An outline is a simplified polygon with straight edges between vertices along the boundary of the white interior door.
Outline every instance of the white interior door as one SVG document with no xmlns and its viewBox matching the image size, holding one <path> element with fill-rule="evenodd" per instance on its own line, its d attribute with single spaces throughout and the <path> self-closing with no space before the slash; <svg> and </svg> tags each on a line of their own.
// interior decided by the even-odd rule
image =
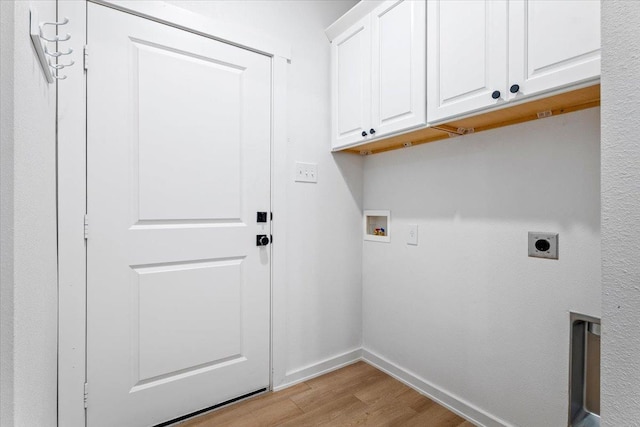
<svg viewBox="0 0 640 427">
<path fill-rule="evenodd" d="M 533 95 L 589 80 L 597 79 L 600 75 L 600 2 L 591 0 L 567 0 L 545 1 L 511 0 L 509 4 L 509 86 L 518 85 L 520 90 L 510 93 L 510 97 Z"/>
<path fill-rule="evenodd" d="M 269 235 L 269 223 L 256 223 L 256 211 L 270 211 L 270 57 L 91 3 L 88 7 L 89 68 L 87 72 L 88 116 L 87 168 L 89 233 L 87 243 L 87 369 L 88 395 L 87 422 L 89 426 L 148 426 L 160 423 L 269 386 L 270 246 L 256 247 L 256 234 Z"/>
<path fill-rule="evenodd" d="M 331 42 L 332 69 L 332 148 L 341 148 L 356 143 L 365 141 L 369 136 L 368 132 L 371 124 L 371 31 L 370 16 L 368 15 Z"/>
<path fill-rule="evenodd" d="M 428 64 L 428 122 L 433 123 L 504 103 L 507 98 L 507 4 L 505 0 L 434 0 L 427 2 Z"/>
<path fill-rule="evenodd" d="M 405 0 L 389 0 L 382 4 L 372 12 L 372 128 L 376 137 L 426 124 L 426 2 Z"/>
</svg>

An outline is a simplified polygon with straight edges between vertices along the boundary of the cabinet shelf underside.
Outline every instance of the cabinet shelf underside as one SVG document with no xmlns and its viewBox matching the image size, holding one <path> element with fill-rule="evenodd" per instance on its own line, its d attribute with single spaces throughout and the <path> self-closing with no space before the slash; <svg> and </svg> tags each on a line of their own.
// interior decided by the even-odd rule
<svg viewBox="0 0 640 427">
<path fill-rule="evenodd" d="M 436 141 L 471 132 L 475 133 L 496 128 L 539 119 L 539 114 L 543 117 L 555 116 L 585 109 L 600 106 L 600 84 L 591 86 L 570 91 L 540 99 L 520 103 L 500 109 L 460 119 L 455 119 L 443 124 L 437 125 L 347 148 L 341 151 L 360 154 L 374 154 Z"/>
</svg>

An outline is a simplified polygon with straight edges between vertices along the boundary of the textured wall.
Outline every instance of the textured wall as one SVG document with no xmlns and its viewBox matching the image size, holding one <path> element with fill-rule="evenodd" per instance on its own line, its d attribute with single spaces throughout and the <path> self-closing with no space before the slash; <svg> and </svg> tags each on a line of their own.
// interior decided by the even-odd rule
<svg viewBox="0 0 640 427">
<path fill-rule="evenodd" d="M 640 76 L 640 1 L 602 1 L 602 30 L 603 52 L 602 75 L 602 304 L 603 316 L 602 367 L 602 425 L 610 427 L 638 425 L 640 418 L 640 161 L 640 94 L 638 84 Z"/>
<path fill-rule="evenodd" d="M 13 426 L 13 107 L 13 96 L 14 88 L 13 84 L 14 28 L 14 2 L 2 1 L 0 5 L 0 70 L 0 425 Z"/>
<path fill-rule="evenodd" d="M 2 262 L 2 313 L 3 327 L 10 327 L 13 340 L 8 347 L 4 347 L 6 335 L 3 328 L 2 373 L 13 370 L 13 383 L 3 384 L 3 410 L 12 411 L 4 407 L 5 387 L 13 387 L 13 402 L 8 401 L 13 408 L 13 420 L 3 418 L 2 425 L 31 426 L 56 426 L 57 334 L 56 200 L 55 111 L 56 87 L 47 83 L 42 72 L 29 36 L 29 7 L 37 9 L 40 20 L 54 21 L 56 16 L 56 1 L 17 1 L 11 6 L 2 5 L 2 31 L 3 39 L 2 70 L 12 67 L 13 85 L 2 76 L 3 103 L 7 102 L 4 90 L 13 91 L 13 116 L 10 123 L 2 122 L 3 132 L 6 125 L 12 128 L 13 140 L 6 141 L 3 133 L 2 155 L 2 166 L 12 162 L 2 173 L 2 194 L 3 208 L 11 211 L 6 218 L 3 210 L 2 233 L 3 242 L 9 242 L 8 248 L 3 245 Z M 5 56 L 4 47 L 13 42 L 13 55 Z M 3 12 L 14 8 L 13 24 L 7 21 L 12 19 Z M 5 309 L 13 319 L 13 325 L 5 323 Z M 13 40 L 5 39 L 5 31 L 13 31 Z M 11 366 L 5 366 L 6 355 Z"/>
<path fill-rule="evenodd" d="M 478 409 L 517 427 L 566 426 L 569 353 L 569 310 L 600 317 L 600 192 L 599 109 L 592 109 L 366 157 L 364 174 L 364 208 L 392 210 L 391 243 L 364 242 L 363 301 L 364 347 Z M 527 255 L 527 231 L 559 232 L 559 260 L 531 259 Z M 419 224 L 419 246 L 406 245 L 409 224 Z"/>
</svg>

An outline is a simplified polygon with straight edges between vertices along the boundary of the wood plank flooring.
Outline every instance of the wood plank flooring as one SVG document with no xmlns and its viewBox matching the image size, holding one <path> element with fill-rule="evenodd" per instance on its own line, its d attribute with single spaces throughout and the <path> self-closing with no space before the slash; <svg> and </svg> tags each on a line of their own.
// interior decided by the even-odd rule
<svg viewBox="0 0 640 427">
<path fill-rule="evenodd" d="M 316 426 L 400 426 L 441 427 L 473 427 L 473 424 L 463 419 L 386 374 L 363 362 L 359 362 L 354 364 L 277 392 L 262 395 L 183 422 L 179 427 L 228 427 L 233 426 L 254 427 L 281 426 L 285 427 Z"/>
</svg>

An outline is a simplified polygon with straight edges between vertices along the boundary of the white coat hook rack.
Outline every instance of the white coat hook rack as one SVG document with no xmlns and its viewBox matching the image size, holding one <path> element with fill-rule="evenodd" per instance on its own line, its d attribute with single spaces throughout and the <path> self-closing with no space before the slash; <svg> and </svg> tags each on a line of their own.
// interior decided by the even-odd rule
<svg viewBox="0 0 640 427">
<path fill-rule="evenodd" d="M 60 75 L 59 72 L 66 67 L 74 66 L 74 60 L 67 63 L 58 62 L 61 56 L 70 55 L 74 49 L 60 50 L 50 50 L 48 44 L 53 43 L 57 44 L 67 41 L 72 37 L 68 32 L 65 36 L 60 36 L 56 35 L 52 37 L 45 35 L 45 26 L 52 26 L 56 28 L 65 25 L 70 21 L 66 18 L 59 22 L 38 22 L 37 13 L 35 9 L 31 7 L 30 14 L 30 36 L 46 79 L 49 83 L 53 83 L 55 79 L 62 80 L 66 79 L 67 75 Z"/>
</svg>

